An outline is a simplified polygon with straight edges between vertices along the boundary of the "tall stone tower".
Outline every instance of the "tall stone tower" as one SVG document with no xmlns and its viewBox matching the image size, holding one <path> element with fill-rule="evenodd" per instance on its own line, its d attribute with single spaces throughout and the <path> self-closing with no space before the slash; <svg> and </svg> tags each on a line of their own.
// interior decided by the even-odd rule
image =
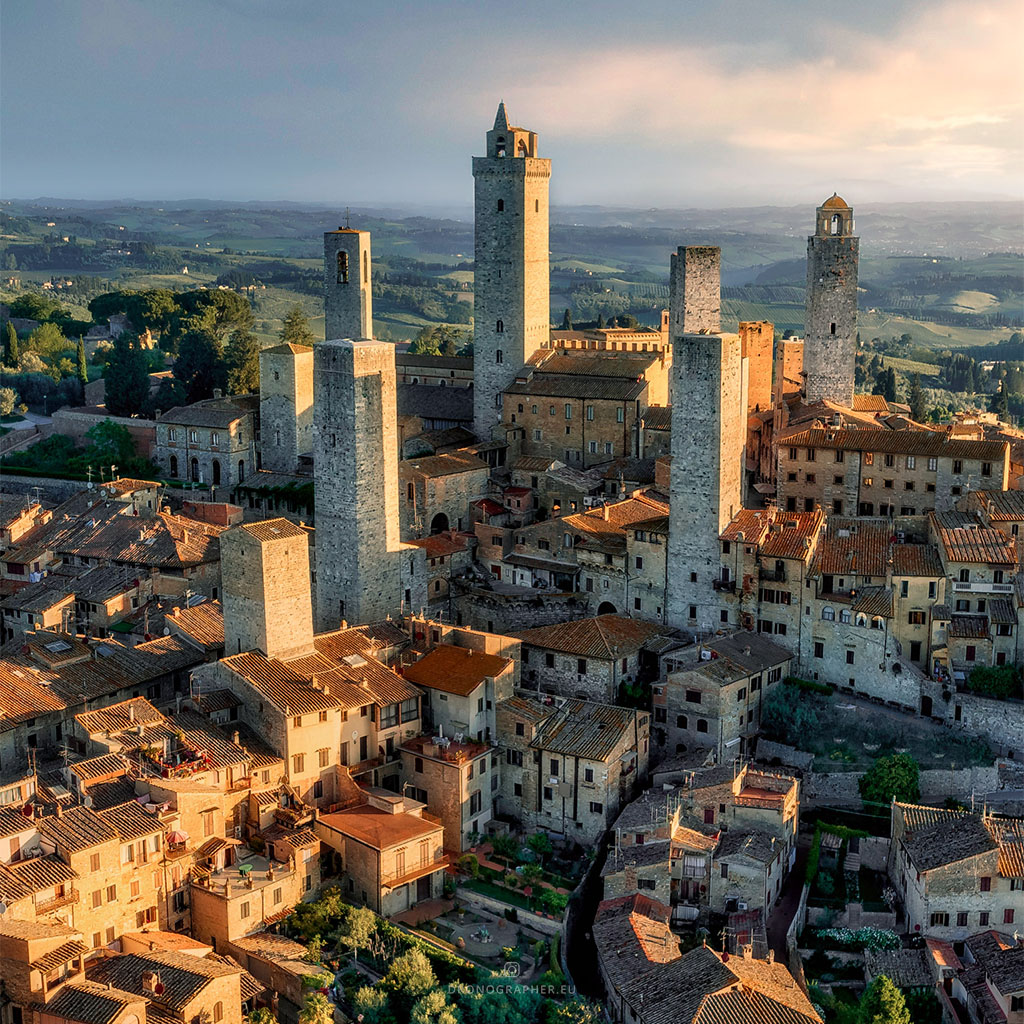
<svg viewBox="0 0 1024 1024">
<path fill-rule="evenodd" d="M 708 247 L 682 247 L 672 257 L 670 315 L 673 349 L 673 393 L 671 446 L 668 622 L 676 627 L 719 628 L 718 593 L 715 584 L 720 578 L 720 533 L 741 506 L 747 399 L 746 372 L 739 335 L 719 333 L 720 299 L 720 250 Z"/>
<path fill-rule="evenodd" d="M 738 326 L 741 343 L 742 356 L 748 361 L 749 377 L 747 405 L 748 413 L 770 410 L 772 402 L 772 382 L 774 326 L 771 322 L 760 321 L 756 322 L 740 322 Z"/>
<path fill-rule="evenodd" d="M 318 631 L 336 630 L 342 622 L 364 624 L 425 606 L 424 550 L 399 543 L 395 346 L 382 341 L 338 339 L 322 342 L 314 347 L 314 476 L 317 501 L 316 556 L 316 610 Z"/>
<path fill-rule="evenodd" d="M 859 239 L 853 236 L 854 226 L 853 209 L 834 193 L 816 212 L 816 232 L 808 238 L 804 357 L 805 394 L 808 404 L 827 399 L 845 406 L 853 404 L 857 323 Z"/>
<path fill-rule="evenodd" d="M 533 353 L 550 339 L 549 276 L 549 221 L 548 198 L 551 161 L 537 157 L 537 133 L 509 125 L 503 102 L 498 109 L 493 129 L 487 133 L 487 156 L 472 158 L 475 189 L 474 352 L 474 429 L 480 439 L 489 441 L 493 427 L 501 421 L 501 394 Z"/>
<path fill-rule="evenodd" d="M 314 651 L 309 562 L 309 542 L 307 532 L 284 518 L 238 525 L 220 536 L 225 647 L 226 656 L 255 650 L 262 651 L 267 657 L 285 660 L 310 654 Z"/>
<path fill-rule="evenodd" d="M 313 387 L 313 348 L 306 346 L 287 343 L 262 350 L 260 357 L 260 390 L 261 464 L 263 469 L 283 473 L 296 473 L 299 456 L 312 452 Z"/>
<path fill-rule="evenodd" d="M 340 227 L 337 231 L 324 232 L 324 245 L 325 338 L 329 340 L 340 338 L 363 339 L 373 337 L 370 232 Z"/>
</svg>

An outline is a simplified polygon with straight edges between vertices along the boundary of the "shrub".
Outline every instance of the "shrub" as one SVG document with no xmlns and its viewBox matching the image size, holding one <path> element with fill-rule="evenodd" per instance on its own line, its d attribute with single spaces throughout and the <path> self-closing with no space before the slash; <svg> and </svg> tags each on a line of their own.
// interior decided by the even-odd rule
<svg viewBox="0 0 1024 1024">
<path fill-rule="evenodd" d="M 804 691 L 826 695 L 832 695 L 835 689 L 830 684 L 822 683 L 793 676 L 787 676 L 783 682 L 787 685 L 792 686 Z"/>
<path fill-rule="evenodd" d="M 977 666 L 971 672 L 967 680 L 969 689 L 982 695 L 1000 699 L 1005 699 L 1020 696 L 1021 687 L 1017 669 L 1012 666 L 991 667 L 987 666 Z"/>
<path fill-rule="evenodd" d="M 461 873 L 473 878 L 479 877 L 480 871 L 480 866 L 476 857 L 472 854 L 468 853 L 459 858 L 457 865 L 458 869 Z"/>
<path fill-rule="evenodd" d="M 901 948 L 902 943 L 898 935 L 890 930 L 873 927 L 864 927 L 856 930 L 845 928 L 822 929 L 817 932 L 818 938 L 827 941 L 831 947 L 855 952 L 864 951 L 894 950 Z"/>
</svg>

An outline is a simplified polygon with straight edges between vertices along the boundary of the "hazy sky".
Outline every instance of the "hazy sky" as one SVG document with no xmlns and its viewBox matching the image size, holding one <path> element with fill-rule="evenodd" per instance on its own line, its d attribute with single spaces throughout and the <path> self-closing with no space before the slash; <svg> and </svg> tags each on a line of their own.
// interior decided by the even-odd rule
<svg viewBox="0 0 1024 1024">
<path fill-rule="evenodd" d="M 805 202 L 838 190 L 853 201 L 1018 197 L 1024 194 L 1024 3 L 1011 0 L 584 0 L 419 0 L 137 0 L 4 0 L 0 7 L 0 196 L 11 197 L 286 199 L 332 203 L 470 203 L 470 156 L 480 153 L 500 97 L 515 122 L 540 132 L 540 153 L 553 159 L 552 202 L 671 207 Z"/>
</svg>

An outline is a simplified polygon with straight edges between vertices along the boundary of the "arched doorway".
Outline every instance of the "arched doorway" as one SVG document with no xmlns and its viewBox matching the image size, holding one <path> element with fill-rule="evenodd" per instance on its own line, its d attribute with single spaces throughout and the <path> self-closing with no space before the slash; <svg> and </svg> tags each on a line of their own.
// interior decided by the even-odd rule
<svg viewBox="0 0 1024 1024">
<path fill-rule="evenodd" d="M 438 534 L 448 531 L 449 527 L 449 521 L 446 513 L 438 513 L 432 519 L 430 528 L 431 534 Z"/>
<path fill-rule="evenodd" d="M 598 615 L 612 614 L 616 614 L 616 608 L 610 601 L 604 601 L 599 606 L 597 612 Z"/>
<path fill-rule="evenodd" d="M 213 460 L 212 465 L 212 482 L 214 486 L 219 486 L 221 481 L 221 469 L 219 460 Z"/>
<path fill-rule="evenodd" d="M 244 482 L 245 472 L 245 465 L 244 460 L 239 460 L 238 467 L 238 484 Z"/>
<path fill-rule="evenodd" d="M 195 483 L 200 481 L 198 458 L 192 457 L 190 465 L 190 480 Z"/>
<path fill-rule="evenodd" d="M 169 462 L 169 470 L 172 478 L 178 478 L 178 461 L 176 455 L 171 455 Z"/>
</svg>

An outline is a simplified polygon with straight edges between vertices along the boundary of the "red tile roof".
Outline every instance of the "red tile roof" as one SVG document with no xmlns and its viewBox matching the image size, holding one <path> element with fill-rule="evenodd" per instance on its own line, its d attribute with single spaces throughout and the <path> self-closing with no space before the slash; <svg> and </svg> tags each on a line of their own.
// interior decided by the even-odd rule
<svg viewBox="0 0 1024 1024">
<path fill-rule="evenodd" d="M 441 643 L 418 661 L 404 669 L 404 678 L 422 686 L 461 696 L 468 696 L 486 679 L 500 675 L 511 663 L 510 659 Z"/>
</svg>

